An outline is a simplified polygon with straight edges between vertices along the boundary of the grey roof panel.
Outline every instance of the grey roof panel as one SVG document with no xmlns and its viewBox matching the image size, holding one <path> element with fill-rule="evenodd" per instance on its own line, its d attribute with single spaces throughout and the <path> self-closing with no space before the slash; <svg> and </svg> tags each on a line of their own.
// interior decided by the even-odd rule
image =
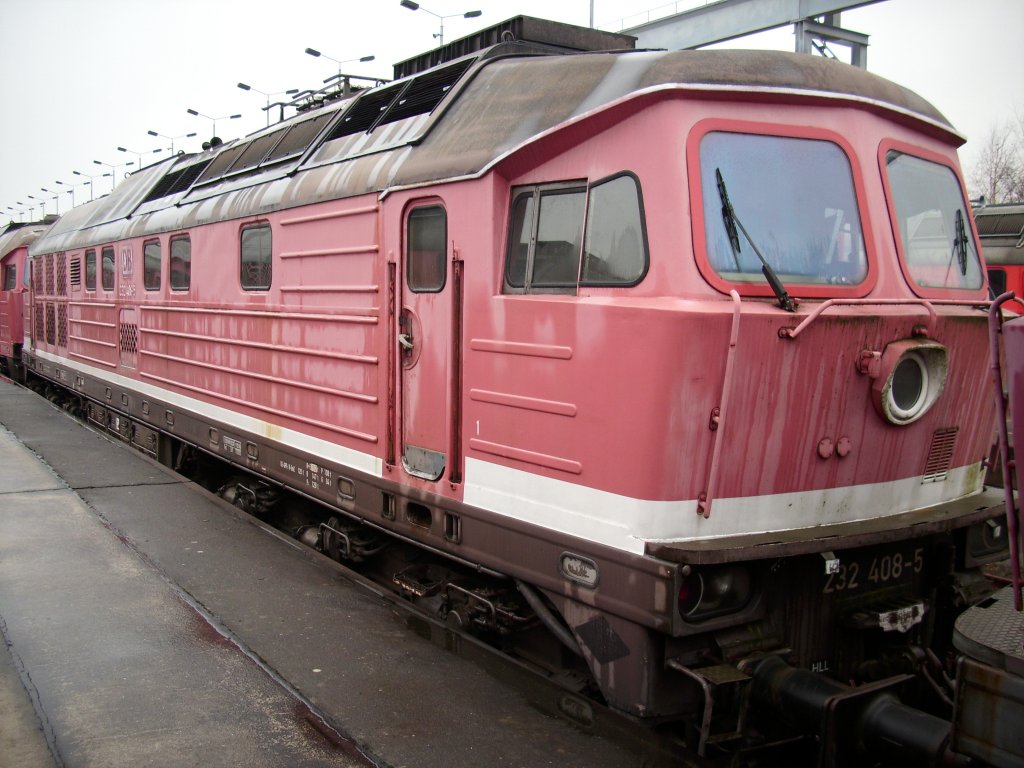
<svg viewBox="0 0 1024 768">
<path fill-rule="evenodd" d="M 33 253 L 58 250 L 128 237 L 181 229 L 203 223 L 260 214 L 306 204 L 481 174 L 512 152 L 559 125 L 626 100 L 664 98 L 669 91 L 682 97 L 722 90 L 746 93 L 748 98 L 833 99 L 852 101 L 906 120 L 956 145 L 962 141 L 939 111 L 915 94 L 882 78 L 846 64 L 801 54 L 755 51 L 618 52 L 558 56 L 480 57 L 430 114 L 417 114 L 324 143 L 299 159 L 270 170 L 210 183 L 183 196 L 172 196 L 161 210 L 157 201 L 149 201 L 136 218 L 129 218 L 172 164 L 167 162 L 133 175 L 104 200 L 77 208 L 33 246 Z M 324 110 L 335 111 L 352 105 L 329 104 Z M 368 104 L 374 101 L 375 90 L 363 92 Z"/>
</svg>

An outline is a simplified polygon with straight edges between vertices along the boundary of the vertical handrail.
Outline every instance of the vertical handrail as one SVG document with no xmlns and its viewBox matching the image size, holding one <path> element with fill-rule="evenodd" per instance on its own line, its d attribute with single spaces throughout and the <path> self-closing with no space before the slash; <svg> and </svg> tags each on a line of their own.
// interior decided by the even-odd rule
<svg viewBox="0 0 1024 768">
<path fill-rule="evenodd" d="M 385 462 L 391 468 L 396 462 L 396 409 L 398 366 L 396 358 L 397 337 L 399 333 L 397 307 L 397 266 L 392 254 L 389 253 L 386 268 L 387 293 L 386 297 L 387 309 L 386 329 L 387 369 L 387 385 Z"/>
<path fill-rule="evenodd" d="M 452 269 L 452 282 L 451 373 L 451 417 L 450 431 L 451 437 L 449 482 L 454 485 L 462 483 L 462 402 L 463 360 L 464 262 L 457 248 L 453 246 Z"/>
<path fill-rule="evenodd" d="M 1015 609 L 1020 612 L 1023 608 L 1021 590 L 1022 581 L 1021 572 L 1021 558 L 1019 534 L 1019 511 L 1014 500 L 1013 487 L 1013 471 L 1009 456 L 1009 437 L 1007 423 L 1007 405 L 1003 389 L 1003 379 L 1000 358 L 1000 337 L 1002 333 L 1002 321 L 1001 308 L 1002 304 L 1014 298 L 1014 293 L 1010 291 L 996 298 L 992 303 L 989 310 L 990 362 L 991 381 L 993 385 L 997 411 L 997 431 L 1002 468 L 1011 572 Z"/>
<path fill-rule="evenodd" d="M 730 295 L 733 302 L 733 316 L 723 384 L 715 430 L 716 434 L 705 492 L 698 501 L 697 510 L 705 519 L 709 518 L 711 505 L 716 490 L 722 443 L 722 434 L 725 426 L 732 385 L 735 355 L 738 339 L 741 311 L 741 301 L 737 290 L 731 290 Z"/>
</svg>

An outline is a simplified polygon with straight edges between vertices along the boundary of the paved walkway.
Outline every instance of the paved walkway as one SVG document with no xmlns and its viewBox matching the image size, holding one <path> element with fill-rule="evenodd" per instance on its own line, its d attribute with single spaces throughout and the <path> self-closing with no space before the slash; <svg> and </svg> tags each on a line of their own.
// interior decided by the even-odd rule
<svg viewBox="0 0 1024 768">
<path fill-rule="evenodd" d="M 444 766 L 638 766 L 655 764 L 650 754 L 552 716 L 566 703 L 566 695 L 503 665 L 483 665 L 443 650 L 385 598 L 346 579 L 337 565 L 259 524 L 130 449 L 83 427 L 36 395 L 0 381 L 0 627 L 10 653 L 0 663 L 0 765 L 121 766 Z"/>
</svg>

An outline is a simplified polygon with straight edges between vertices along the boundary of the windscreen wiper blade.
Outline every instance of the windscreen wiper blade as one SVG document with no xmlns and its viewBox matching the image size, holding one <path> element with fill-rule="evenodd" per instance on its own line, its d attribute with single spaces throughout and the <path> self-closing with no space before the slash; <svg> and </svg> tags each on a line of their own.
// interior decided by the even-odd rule
<svg viewBox="0 0 1024 768">
<path fill-rule="evenodd" d="M 967 269 L 967 251 L 969 242 L 967 234 L 962 210 L 958 208 L 956 212 L 956 228 L 954 246 L 960 269 L 962 275 L 966 275 Z"/>
<path fill-rule="evenodd" d="M 945 281 L 945 284 L 949 285 L 949 275 L 952 269 L 954 258 L 956 260 L 962 275 L 966 275 L 967 269 L 967 252 L 969 241 L 967 234 L 962 211 L 958 208 L 955 214 L 955 228 L 951 253 L 948 261 Z"/>
<path fill-rule="evenodd" d="M 716 168 L 716 181 L 722 205 L 722 212 L 723 220 L 729 239 L 738 271 L 740 270 L 739 261 L 740 245 L 737 226 L 747 240 L 762 265 L 762 273 L 777 298 L 780 307 L 789 312 L 795 312 L 796 308 L 795 302 L 789 295 L 780 279 L 763 255 L 736 214 L 728 195 L 725 182 L 719 168 Z"/>
</svg>

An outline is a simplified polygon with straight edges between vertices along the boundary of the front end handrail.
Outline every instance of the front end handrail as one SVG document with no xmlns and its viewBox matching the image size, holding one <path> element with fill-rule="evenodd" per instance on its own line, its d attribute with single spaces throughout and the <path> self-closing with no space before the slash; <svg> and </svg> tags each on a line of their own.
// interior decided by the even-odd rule
<svg viewBox="0 0 1024 768">
<path fill-rule="evenodd" d="M 930 337 L 934 332 L 934 327 L 937 320 L 936 305 L 974 307 L 980 309 L 987 309 L 992 303 L 988 301 L 949 299 L 935 299 L 913 298 L 890 299 L 837 298 L 827 300 L 819 305 L 795 327 L 784 327 L 779 329 L 779 337 L 783 339 L 794 339 L 826 311 L 835 306 L 921 306 L 928 312 L 927 331 Z"/>
</svg>

